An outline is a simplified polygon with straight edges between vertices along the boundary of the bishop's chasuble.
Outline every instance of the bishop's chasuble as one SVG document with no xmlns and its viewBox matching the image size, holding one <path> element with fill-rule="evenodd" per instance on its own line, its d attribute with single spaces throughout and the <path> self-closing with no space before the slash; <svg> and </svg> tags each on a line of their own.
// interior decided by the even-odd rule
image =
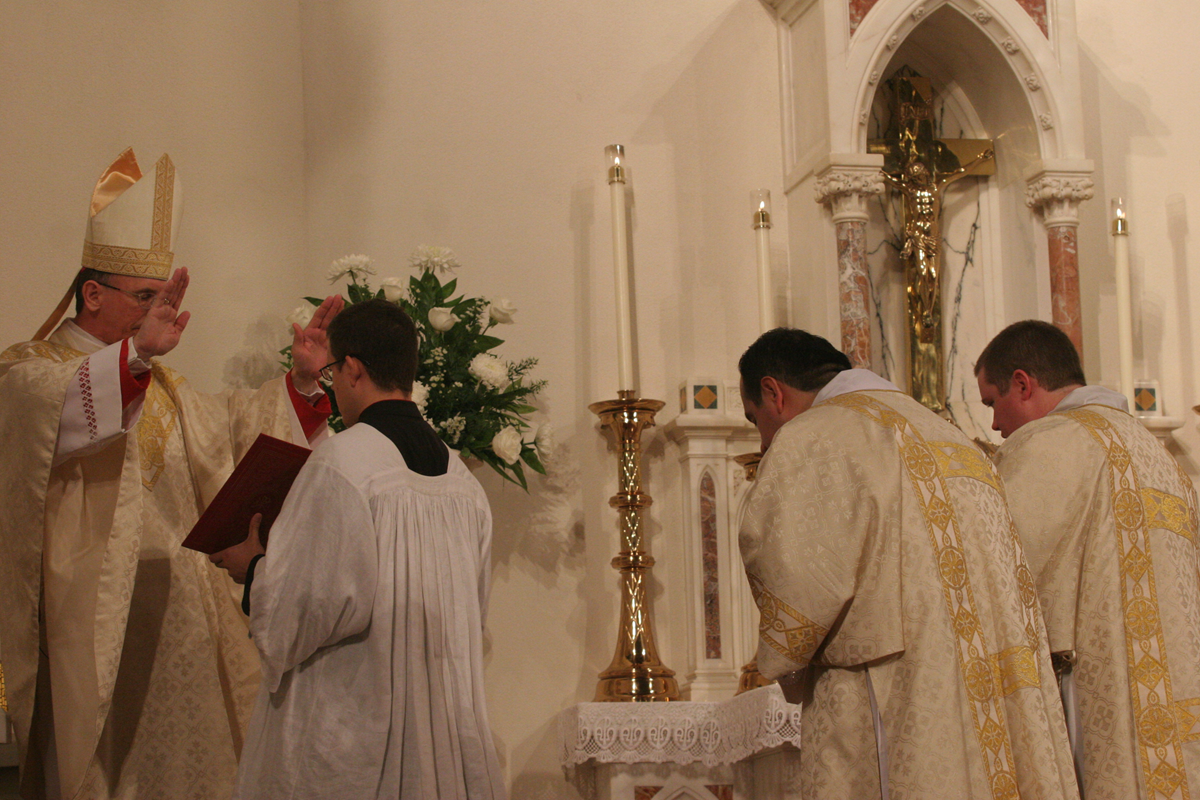
<svg viewBox="0 0 1200 800">
<path fill-rule="evenodd" d="M 0 518 L 0 624 L 9 701 L 21 751 L 22 789 L 26 796 L 78 798 L 228 798 L 259 678 L 258 659 L 236 600 L 236 586 L 201 553 L 180 548 L 181 542 L 260 431 L 304 443 L 305 437 L 283 378 L 252 391 L 201 396 L 179 374 L 153 361 L 144 393 L 123 407 L 123 343 L 106 346 L 68 321 L 46 340 L 13 345 L 0 358 L 0 471 L 6 507 Z M 64 417 L 74 407 L 79 419 Z"/>
<path fill-rule="evenodd" d="M 1070 798 L 1078 796 L 1065 728 L 1033 582 L 1005 504 L 1004 489 L 989 459 L 959 431 L 883 380 L 861 369 L 840 373 L 818 395 L 813 407 L 781 427 L 761 462 L 740 533 L 741 550 L 760 615 L 759 670 L 767 677 L 799 682 L 805 700 L 801 756 L 801 795 L 810 800 L 969 798 Z"/>
<path fill-rule="evenodd" d="M 1078 722 L 1074 744 L 1081 757 L 1083 793 L 1087 800 L 1200 797 L 1200 581 L 1197 570 L 1197 502 L 1193 484 L 1164 447 L 1122 408 L 1123 397 L 1101 387 L 1086 386 L 1066 395 L 1055 411 L 1018 429 L 999 449 L 996 463 L 1008 489 L 1010 506 L 1038 586 L 1052 652 L 1074 653 L 1073 686 Z"/>
</svg>

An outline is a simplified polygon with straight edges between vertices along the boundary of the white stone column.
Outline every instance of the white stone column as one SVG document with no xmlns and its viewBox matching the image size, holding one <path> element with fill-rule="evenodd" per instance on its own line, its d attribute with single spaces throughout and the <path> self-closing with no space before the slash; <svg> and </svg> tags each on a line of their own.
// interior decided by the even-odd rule
<svg viewBox="0 0 1200 800">
<path fill-rule="evenodd" d="M 754 653 L 756 610 L 742 565 L 737 539 L 741 503 L 749 487 L 742 468 L 733 458 L 759 448 L 759 433 L 742 419 L 733 416 L 732 409 L 718 414 L 682 413 L 665 427 L 665 432 L 679 447 L 684 509 L 684 556 L 688 575 L 689 629 L 688 659 L 680 692 L 692 701 L 721 701 L 733 697 L 737 690 L 741 667 Z"/>
</svg>

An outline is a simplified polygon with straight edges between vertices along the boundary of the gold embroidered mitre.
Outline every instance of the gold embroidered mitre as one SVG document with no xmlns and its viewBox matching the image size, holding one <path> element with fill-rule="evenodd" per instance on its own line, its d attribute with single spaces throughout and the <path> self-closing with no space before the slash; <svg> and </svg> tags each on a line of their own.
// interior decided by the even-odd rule
<svg viewBox="0 0 1200 800">
<path fill-rule="evenodd" d="M 144 179 L 132 149 L 128 147 L 101 175 L 93 192 L 82 258 L 82 267 L 115 274 L 164 280 L 170 275 L 173 256 L 171 245 L 178 227 L 182 196 L 174 164 L 165 152 L 156 162 L 153 177 Z"/>
</svg>

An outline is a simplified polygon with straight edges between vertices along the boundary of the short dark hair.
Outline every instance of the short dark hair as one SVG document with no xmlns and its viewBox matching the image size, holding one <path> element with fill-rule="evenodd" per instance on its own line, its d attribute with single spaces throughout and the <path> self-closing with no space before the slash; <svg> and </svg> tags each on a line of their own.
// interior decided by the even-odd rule
<svg viewBox="0 0 1200 800">
<path fill-rule="evenodd" d="M 85 267 L 80 270 L 75 281 L 75 313 L 78 315 L 82 311 L 84 306 L 83 291 L 84 284 L 89 281 L 94 281 L 105 285 L 104 277 L 107 273 Z"/>
<path fill-rule="evenodd" d="M 738 366 L 746 396 L 757 405 L 762 399 L 761 378 L 770 376 L 795 389 L 807 392 L 819 391 L 840 372 L 851 369 L 851 360 L 825 339 L 800 329 L 776 328 L 761 335 L 741 356 Z"/>
<path fill-rule="evenodd" d="M 371 381 L 381 390 L 411 392 L 417 369 L 418 347 L 416 328 L 410 317 L 396 305 L 383 299 L 373 299 L 348 306 L 336 316 L 329 325 L 327 333 L 332 357 L 337 361 L 351 355 L 363 362 Z"/>
<path fill-rule="evenodd" d="M 981 374 L 1002 395 L 1008 393 L 1013 373 L 1020 368 L 1036 380 L 1044 390 L 1053 391 L 1069 386 L 1087 384 L 1077 349 L 1067 334 L 1053 324 L 1039 320 L 1023 320 L 1010 325 L 1003 330 L 987 345 L 978 358 L 974 370 L 976 377 Z"/>
</svg>

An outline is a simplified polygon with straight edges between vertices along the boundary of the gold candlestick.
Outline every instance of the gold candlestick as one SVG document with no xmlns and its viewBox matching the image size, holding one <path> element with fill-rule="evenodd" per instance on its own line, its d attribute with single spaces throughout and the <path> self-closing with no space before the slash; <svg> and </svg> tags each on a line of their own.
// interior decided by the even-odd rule
<svg viewBox="0 0 1200 800">
<path fill-rule="evenodd" d="M 594 700 L 598 702 L 649 702 L 679 700 L 679 692 L 674 671 L 664 666 L 657 654 L 646 587 L 654 559 L 643 549 L 642 524 L 643 510 L 651 506 L 652 500 L 641 488 L 641 431 L 654 426 L 654 415 L 666 405 L 662 401 L 636 398 L 634 390 L 618 391 L 619 399 L 593 403 L 589 407 L 614 434 L 618 445 L 618 493 L 610 499 L 610 504 L 619 510 L 622 550 L 610 563 L 621 573 L 622 589 L 621 616 L 615 653 L 610 666 L 601 673 Z"/>
<path fill-rule="evenodd" d="M 742 668 L 739 680 L 739 685 L 735 695 L 773 683 L 775 682 L 759 674 L 756 655 Z M 747 481 L 754 481 L 757 476 L 757 469 L 763 454 L 758 452 L 738 456 L 733 460 L 744 468 Z"/>
</svg>

